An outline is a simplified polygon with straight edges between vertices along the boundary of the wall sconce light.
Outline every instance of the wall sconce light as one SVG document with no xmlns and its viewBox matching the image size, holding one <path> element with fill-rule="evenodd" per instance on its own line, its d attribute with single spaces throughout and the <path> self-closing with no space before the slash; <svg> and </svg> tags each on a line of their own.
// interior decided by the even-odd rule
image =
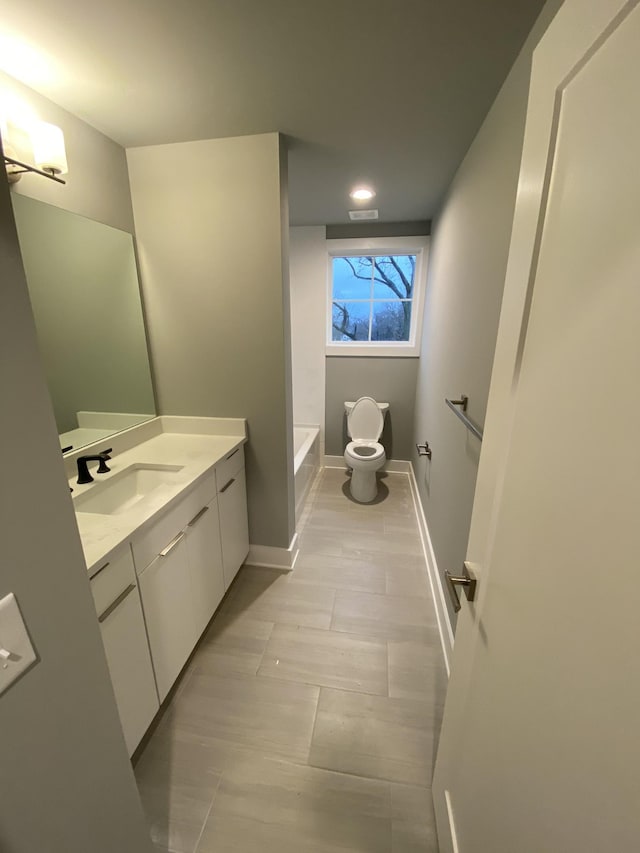
<svg viewBox="0 0 640 853">
<path fill-rule="evenodd" d="M 0 125 L 3 144 L 3 155 L 9 183 L 16 183 L 24 173 L 34 173 L 63 184 L 67 183 L 58 176 L 68 172 L 63 133 L 61 129 L 56 126 L 43 121 L 31 120 L 26 123 L 21 123 L 14 118 L 4 117 Z M 34 165 L 24 161 L 33 158 Z M 18 151 L 21 155 L 21 159 L 17 158 Z"/>
</svg>

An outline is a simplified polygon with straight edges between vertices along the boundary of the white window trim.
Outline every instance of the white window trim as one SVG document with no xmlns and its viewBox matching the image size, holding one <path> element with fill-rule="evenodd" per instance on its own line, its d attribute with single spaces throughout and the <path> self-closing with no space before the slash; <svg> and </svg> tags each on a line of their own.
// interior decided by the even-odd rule
<svg viewBox="0 0 640 853">
<path fill-rule="evenodd" d="M 389 238 L 334 239 L 327 241 L 328 257 L 325 352 L 327 356 L 419 357 L 420 352 L 429 243 L 429 237 L 395 237 Z M 416 265 L 412 303 L 412 323 L 411 336 L 409 342 L 360 342 L 356 343 L 332 341 L 332 262 L 334 257 L 354 257 L 370 255 L 393 255 L 396 254 L 416 254 Z"/>
</svg>

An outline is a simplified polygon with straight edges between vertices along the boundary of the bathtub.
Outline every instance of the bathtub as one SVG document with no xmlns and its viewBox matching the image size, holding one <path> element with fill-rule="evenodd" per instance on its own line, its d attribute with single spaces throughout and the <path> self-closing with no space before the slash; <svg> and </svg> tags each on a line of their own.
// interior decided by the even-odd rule
<svg viewBox="0 0 640 853">
<path fill-rule="evenodd" d="M 315 426 L 294 426 L 294 464 L 296 525 L 299 520 L 304 502 L 320 464 L 319 428 Z"/>
</svg>

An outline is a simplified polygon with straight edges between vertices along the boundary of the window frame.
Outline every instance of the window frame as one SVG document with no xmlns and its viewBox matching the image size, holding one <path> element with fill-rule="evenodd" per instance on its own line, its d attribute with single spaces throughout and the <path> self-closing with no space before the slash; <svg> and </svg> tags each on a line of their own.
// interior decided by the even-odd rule
<svg viewBox="0 0 640 853">
<path fill-rule="evenodd" d="M 351 239 L 333 239 L 327 241 L 327 284 L 325 338 L 325 355 L 330 356 L 419 357 L 420 352 L 429 242 L 429 236 L 419 237 L 371 238 Z M 408 341 L 363 341 L 353 342 L 332 340 L 333 268 L 333 259 L 337 257 L 353 257 L 395 255 L 411 254 L 416 256 L 416 263 L 412 301 L 410 337 Z"/>
</svg>

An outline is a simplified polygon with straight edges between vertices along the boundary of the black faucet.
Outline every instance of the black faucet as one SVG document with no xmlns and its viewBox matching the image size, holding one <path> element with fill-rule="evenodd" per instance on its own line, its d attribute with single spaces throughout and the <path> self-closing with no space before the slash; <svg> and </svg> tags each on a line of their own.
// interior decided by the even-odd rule
<svg viewBox="0 0 640 853">
<path fill-rule="evenodd" d="M 111 447 L 97 454 L 81 456 L 77 458 L 77 465 L 78 475 L 77 484 L 86 484 L 92 482 L 94 479 L 89 472 L 88 467 L 88 462 L 93 461 L 99 461 L 97 473 L 108 473 L 110 469 L 105 462 L 111 458 L 109 454 L 113 451 Z"/>
</svg>

